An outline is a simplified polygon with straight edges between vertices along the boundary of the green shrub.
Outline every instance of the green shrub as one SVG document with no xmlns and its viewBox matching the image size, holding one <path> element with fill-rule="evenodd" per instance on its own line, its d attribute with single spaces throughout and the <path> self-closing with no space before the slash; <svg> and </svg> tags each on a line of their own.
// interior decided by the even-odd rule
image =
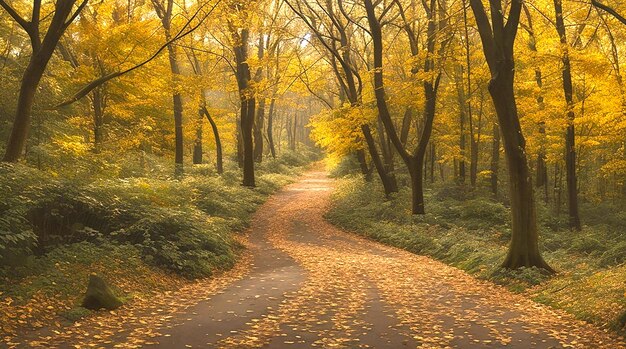
<svg viewBox="0 0 626 349">
<path fill-rule="evenodd" d="M 211 275 L 215 269 L 227 268 L 233 265 L 234 259 L 233 242 L 229 235 L 230 230 L 223 220 L 213 220 L 209 222 L 202 216 L 189 212 L 179 212 L 171 210 L 156 210 L 146 213 L 145 217 L 129 227 L 113 233 L 113 237 L 121 242 L 134 244 L 142 253 L 143 258 L 149 263 L 174 271 L 188 278 L 195 278 Z"/>
<path fill-rule="evenodd" d="M 465 201 L 461 206 L 461 212 L 460 217 L 469 229 L 483 229 L 496 226 L 502 226 L 508 224 L 510 215 L 509 210 L 500 203 L 488 199 L 480 198 Z"/>
<path fill-rule="evenodd" d="M 600 254 L 607 249 L 605 240 L 604 242 L 597 236 L 585 233 L 580 233 L 572 239 L 570 243 L 571 245 L 570 250 L 581 253 L 590 254 Z"/>
<path fill-rule="evenodd" d="M 331 169 L 329 175 L 333 178 L 340 178 L 349 175 L 361 174 L 360 164 L 354 155 L 347 155 L 342 157 L 338 164 Z"/>
<path fill-rule="evenodd" d="M 160 157 L 137 152 L 125 154 L 128 161 L 121 161 L 115 169 L 105 168 L 127 179 L 105 178 L 101 161 L 85 164 L 77 173 L 93 171 L 93 175 L 74 175 L 59 181 L 51 174 L 21 165 L 0 164 L 0 196 L 7 199 L 0 202 L 0 267 L 11 263 L 17 266 L 26 265 L 33 253 L 42 257 L 78 243 L 88 242 L 97 245 L 104 243 L 133 244 L 145 261 L 191 278 L 210 275 L 216 269 L 230 267 L 233 263 L 236 244 L 230 235 L 233 230 L 241 230 L 249 224 L 250 215 L 267 196 L 289 182 L 298 171 L 293 166 L 302 166 L 320 155 L 305 147 L 295 152 L 287 152 L 275 159 L 266 158 L 257 168 L 257 188 L 252 189 L 240 186 L 241 172 L 234 162 L 225 162 L 225 174 L 216 177 L 212 165 L 190 166 L 181 180 L 171 180 L 172 166 Z M 87 156 L 85 162 L 94 160 Z"/>
<path fill-rule="evenodd" d="M 626 241 L 621 241 L 615 244 L 614 244 L 600 256 L 599 265 L 603 267 L 619 265 L 625 263 L 626 263 Z"/>
</svg>

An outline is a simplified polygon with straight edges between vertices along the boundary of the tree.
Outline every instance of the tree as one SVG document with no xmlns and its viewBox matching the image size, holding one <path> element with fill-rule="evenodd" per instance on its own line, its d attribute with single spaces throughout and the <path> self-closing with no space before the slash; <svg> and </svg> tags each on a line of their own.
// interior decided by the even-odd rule
<svg viewBox="0 0 626 349">
<path fill-rule="evenodd" d="M 0 4 L 11 17 L 28 34 L 32 51 L 30 57 L 28 65 L 22 77 L 20 89 L 14 121 L 3 160 L 7 162 L 16 162 L 21 157 L 29 131 L 31 114 L 37 89 L 48 64 L 61 38 L 65 32 L 87 4 L 89 0 L 82 0 L 75 9 L 78 0 L 58 0 L 54 5 L 54 12 L 51 14 L 52 18 L 42 39 L 42 24 L 47 15 L 42 18 L 41 14 L 42 0 L 33 0 L 30 20 L 25 19 L 10 5 L 4 0 L 0 0 Z"/>
<path fill-rule="evenodd" d="M 431 0 L 429 5 L 423 4 L 428 17 L 427 44 L 428 55 L 424 62 L 424 73 L 431 76 L 423 80 L 423 84 L 426 100 L 424 110 L 424 123 L 421 136 L 416 148 L 412 154 L 406 151 L 404 144 L 397 132 L 387 105 L 383 77 L 383 49 L 381 20 L 375 10 L 376 6 L 371 0 L 364 1 L 369 26 L 374 48 L 374 88 L 379 116 L 392 143 L 396 150 L 400 154 L 408 169 L 411 178 L 412 198 L 412 214 L 424 214 L 423 177 L 424 160 L 432 131 L 435 113 L 437 93 L 441 79 L 441 73 L 436 71 L 435 60 L 437 35 L 438 29 L 445 26 L 441 23 L 437 23 L 437 13 L 440 11 L 445 13 L 445 8 L 435 0 Z M 406 21 L 404 27 L 412 41 L 415 42 L 415 35 Z M 406 18 L 400 2 L 396 1 L 388 7 L 397 4 L 400 8 L 402 18 Z M 417 47 L 415 43 L 412 49 L 413 54 L 417 55 Z M 388 11 L 387 7 L 383 9 L 381 17 Z M 444 39 L 440 47 L 445 47 L 447 43 Z"/>
<path fill-rule="evenodd" d="M 576 168 L 576 159 L 575 126 L 574 127 L 575 114 L 573 108 L 573 88 L 571 68 L 571 63 L 569 55 L 569 49 L 563 15 L 562 0 L 554 0 L 554 4 L 556 17 L 555 25 L 559 36 L 561 45 L 562 75 L 562 83 L 566 104 L 567 116 L 567 120 L 565 152 L 566 174 L 568 201 L 569 223 L 571 229 L 581 230 L 581 225 L 578 204 L 578 190 Z"/>
<path fill-rule="evenodd" d="M 485 58 L 491 73 L 491 80 L 488 87 L 497 115 L 502 135 L 508 167 L 512 219 L 511 224 L 512 230 L 510 247 L 502 267 L 513 269 L 524 267 L 538 267 L 550 271 L 554 271 L 544 260 L 539 251 L 535 201 L 531 177 L 526 155 L 525 143 L 520 124 L 514 90 L 515 67 L 514 54 L 514 44 L 518 29 L 522 5 L 522 0 L 512 0 L 506 17 L 505 17 L 501 0 L 489 0 L 491 20 L 489 18 L 481 0 L 469 0 L 481 39 Z"/>
<path fill-rule="evenodd" d="M 251 85 L 252 80 L 248 58 L 248 50 L 250 30 L 246 27 L 241 28 L 231 20 L 228 23 L 229 30 L 233 41 L 233 49 L 235 57 L 235 71 L 239 94 L 240 106 L 240 126 L 242 145 L 243 185 L 249 187 L 255 187 L 253 126 L 254 128 L 256 102 L 254 90 Z M 236 3 L 232 5 L 232 9 L 245 17 L 247 8 L 240 4 Z M 245 18 L 240 20 L 245 23 Z"/>
<path fill-rule="evenodd" d="M 168 56 L 173 79 L 173 87 L 174 91 L 172 95 L 175 133 L 175 174 L 180 176 L 183 172 L 183 156 L 184 158 L 183 147 L 184 143 L 183 138 L 183 103 L 182 96 L 176 85 L 180 82 L 180 65 L 175 47 L 172 42 L 167 45 Z M 171 41 L 173 37 L 172 32 L 172 24 L 174 0 L 152 0 L 153 6 L 157 15 L 161 21 L 164 30 L 164 34 L 167 42 Z"/>
<path fill-rule="evenodd" d="M 286 3 L 305 23 L 328 55 L 327 59 L 331 66 L 340 87 L 340 98 L 346 98 L 352 108 L 360 108 L 363 102 L 362 100 L 363 82 L 354 58 L 352 48 L 352 41 L 349 33 L 354 22 L 342 7 L 342 3 L 338 2 L 338 10 L 333 7 L 332 2 L 328 1 L 323 4 L 316 0 L 315 3 L 326 17 L 328 23 L 320 24 L 324 19 L 307 1 L 303 1 L 303 6 L 299 2 L 296 7 L 287 0 Z M 368 123 L 362 122 L 360 126 L 367 149 L 381 181 L 386 195 L 398 191 L 397 183 L 392 168 L 386 166 L 380 158 L 374 137 Z M 365 154 L 357 150 L 357 156 L 363 172 L 367 177 L 368 167 L 365 161 Z M 381 147 L 387 146 L 386 142 L 381 142 Z M 326 28 L 328 32 L 321 32 L 322 28 Z M 309 12 L 310 16 L 305 15 L 305 9 Z M 387 155 L 392 153 L 383 151 Z M 392 161 L 388 159 L 387 164 Z M 337 10 L 342 14 L 337 14 Z M 354 140 L 358 142 L 359 138 Z"/>
</svg>

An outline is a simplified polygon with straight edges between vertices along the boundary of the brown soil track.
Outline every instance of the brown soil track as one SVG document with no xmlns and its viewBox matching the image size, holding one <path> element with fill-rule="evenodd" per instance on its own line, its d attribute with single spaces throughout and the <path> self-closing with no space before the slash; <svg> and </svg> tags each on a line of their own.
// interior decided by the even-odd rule
<svg viewBox="0 0 626 349">
<path fill-rule="evenodd" d="M 329 208 L 333 182 L 322 171 L 311 171 L 272 197 L 255 213 L 248 239 L 249 255 L 234 271 L 168 297 L 177 306 L 151 312 L 149 317 L 144 310 L 137 310 L 132 316 L 116 314 L 119 319 L 97 319 L 82 325 L 82 329 L 59 334 L 39 343 L 43 347 L 86 347 L 90 343 L 96 347 L 201 348 L 547 348 L 626 348 L 621 339 L 604 331 L 488 282 L 478 280 L 459 270 L 429 258 L 367 240 L 334 227 L 322 218 Z"/>
</svg>

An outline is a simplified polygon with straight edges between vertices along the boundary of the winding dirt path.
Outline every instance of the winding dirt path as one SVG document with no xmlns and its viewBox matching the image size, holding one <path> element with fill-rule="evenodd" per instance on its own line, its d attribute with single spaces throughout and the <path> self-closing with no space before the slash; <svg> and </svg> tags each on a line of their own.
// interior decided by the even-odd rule
<svg viewBox="0 0 626 349">
<path fill-rule="evenodd" d="M 430 259 L 363 239 L 339 230 L 325 221 L 322 216 L 328 208 L 332 182 L 323 172 L 309 172 L 301 180 L 278 193 L 259 209 L 254 218 L 250 237 L 253 265 L 248 275 L 235 282 L 221 293 L 188 309 L 185 321 L 162 332 L 164 336 L 156 338 L 159 348 L 189 347 L 250 348 L 304 348 L 315 347 L 338 348 L 564 348 L 615 348 L 625 347 L 618 340 L 593 327 L 487 282 L 479 281 L 456 269 Z"/>
<path fill-rule="evenodd" d="M 149 317 L 127 310 L 110 317 L 106 323 L 101 319 L 40 343 L 44 347 L 87 347 L 87 343 L 97 347 L 200 348 L 518 348 L 626 348 L 625 342 L 594 327 L 490 283 L 477 280 L 461 271 L 431 259 L 370 241 L 342 231 L 326 222 L 322 216 L 328 209 L 333 183 L 323 172 L 308 172 L 296 183 L 288 186 L 268 200 L 255 214 L 249 236 L 249 256 L 233 271 L 206 282 L 192 292 L 184 289 L 168 296 L 177 307 L 173 309 L 154 309 Z"/>
</svg>

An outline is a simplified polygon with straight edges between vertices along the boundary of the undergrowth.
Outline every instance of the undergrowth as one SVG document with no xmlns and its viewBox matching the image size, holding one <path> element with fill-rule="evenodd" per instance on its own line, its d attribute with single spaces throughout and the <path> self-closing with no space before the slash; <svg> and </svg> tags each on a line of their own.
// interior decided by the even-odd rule
<svg viewBox="0 0 626 349">
<path fill-rule="evenodd" d="M 425 190 L 426 215 L 412 216 L 410 210 L 410 188 L 404 187 L 387 200 L 376 182 L 365 182 L 359 175 L 348 175 L 342 179 L 333 197 L 333 205 L 326 217 L 334 224 L 372 239 L 419 254 L 427 255 L 464 270 L 478 277 L 508 286 L 512 291 L 524 293 L 538 301 L 567 310 L 582 319 L 623 332 L 626 316 L 626 242 L 623 232 L 626 226 L 624 212 L 606 207 L 602 210 L 593 205 L 582 205 L 582 217 L 593 216 L 581 232 L 572 232 L 566 229 L 566 221 L 540 203 L 538 208 L 540 225 L 540 247 L 545 258 L 560 273 L 551 277 L 539 269 L 501 270 L 500 265 L 504 259 L 511 233 L 508 207 L 479 190 L 473 191 L 452 185 L 430 188 Z"/>
<path fill-rule="evenodd" d="M 19 164 L 0 164 L 0 249 L 0 327 L 5 334 L 22 326 L 38 327 L 46 319 L 59 314 L 73 321 L 90 313 L 78 307 L 90 273 L 98 273 L 123 297 L 132 297 L 134 293 L 152 293 L 167 289 L 174 289 L 185 280 L 207 277 L 233 266 L 240 246 L 232 233 L 246 228 L 254 211 L 269 195 L 293 180 L 303 165 L 315 160 L 316 153 L 301 151 L 265 161 L 256 167 L 257 187 L 249 188 L 240 185 L 240 171 L 234 163 L 228 163 L 224 174 L 218 176 L 210 167 L 203 165 L 186 168 L 185 177 L 175 179 L 161 171 L 148 172 L 148 176 L 113 178 L 96 175 L 81 179 L 61 177 Z"/>
</svg>

